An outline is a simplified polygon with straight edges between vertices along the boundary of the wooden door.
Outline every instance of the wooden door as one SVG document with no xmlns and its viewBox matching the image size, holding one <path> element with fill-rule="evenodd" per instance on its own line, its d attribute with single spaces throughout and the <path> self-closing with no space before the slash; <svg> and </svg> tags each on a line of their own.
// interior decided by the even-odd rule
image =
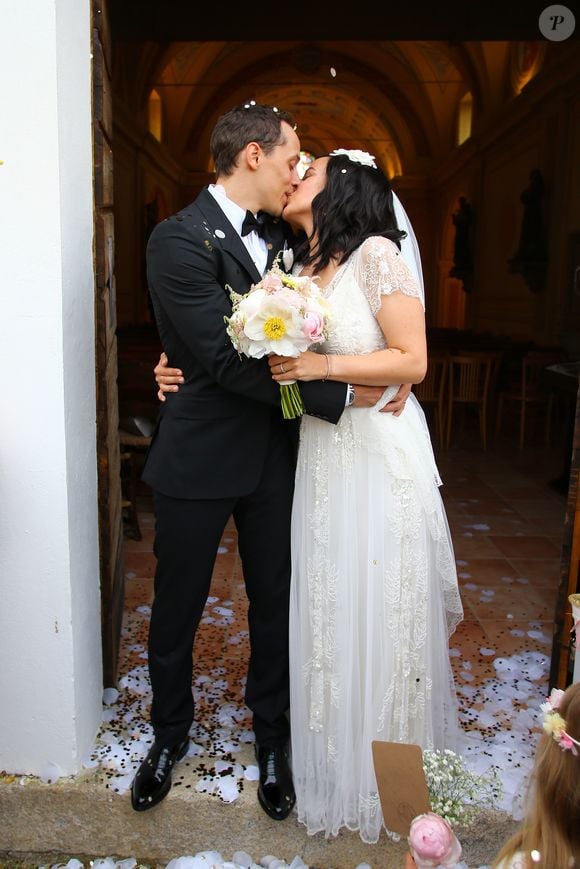
<svg viewBox="0 0 580 869">
<path fill-rule="evenodd" d="M 124 598 L 123 535 L 118 424 L 116 311 L 114 263 L 112 112 L 111 66 L 112 42 L 110 33 L 107 0 L 92 0 L 94 198 L 95 202 L 95 297 L 97 418 L 98 492 L 102 637 L 103 647 L 104 686 L 114 686 L 116 682 L 118 653 Z"/>
</svg>

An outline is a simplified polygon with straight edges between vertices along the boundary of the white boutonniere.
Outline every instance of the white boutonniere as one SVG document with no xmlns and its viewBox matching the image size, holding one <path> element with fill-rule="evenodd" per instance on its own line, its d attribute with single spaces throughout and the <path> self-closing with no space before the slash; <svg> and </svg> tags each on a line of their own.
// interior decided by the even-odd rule
<svg viewBox="0 0 580 869">
<path fill-rule="evenodd" d="M 284 248 L 282 252 L 282 262 L 286 271 L 290 272 L 291 269 L 294 262 L 294 256 L 292 248 L 288 247 L 286 241 L 284 244 Z"/>
</svg>

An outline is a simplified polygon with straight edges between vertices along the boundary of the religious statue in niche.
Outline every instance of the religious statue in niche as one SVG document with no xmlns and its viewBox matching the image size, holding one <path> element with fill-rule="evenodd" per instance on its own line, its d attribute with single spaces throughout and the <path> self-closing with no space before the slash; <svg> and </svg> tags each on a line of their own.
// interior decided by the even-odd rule
<svg viewBox="0 0 580 869">
<path fill-rule="evenodd" d="M 547 272 L 548 254 L 543 215 L 544 195 L 545 190 L 542 176 L 540 170 L 534 168 L 530 174 L 528 187 L 521 193 L 520 200 L 524 209 L 522 219 L 520 238 L 518 249 L 508 262 L 511 273 L 522 275 L 529 289 L 533 292 L 538 292 L 543 289 Z"/>
<path fill-rule="evenodd" d="M 474 216 L 472 207 L 465 197 L 461 195 L 457 210 L 453 213 L 452 220 L 455 227 L 455 234 L 453 260 L 453 265 L 448 276 L 462 280 L 463 291 L 470 292 L 473 288 L 473 237 L 472 239 Z"/>
</svg>

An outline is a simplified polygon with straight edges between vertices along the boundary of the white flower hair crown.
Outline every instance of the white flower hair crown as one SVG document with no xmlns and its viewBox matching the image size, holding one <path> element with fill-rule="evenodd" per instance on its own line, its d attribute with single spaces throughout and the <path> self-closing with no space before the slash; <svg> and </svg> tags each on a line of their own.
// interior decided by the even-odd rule
<svg viewBox="0 0 580 869">
<path fill-rule="evenodd" d="M 566 731 L 566 722 L 557 711 L 565 692 L 563 690 L 554 688 L 545 703 L 541 704 L 540 708 L 544 714 L 543 723 L 543 728 L 546 733 L 550 735 L 563 751 L 570 750 L 574 756 L 579 756 L 577 745 L 580 747 L 580 742 L 571 737 Z"/>
<path fill-rule="evenodd" d="M 372 155 L 367 152 L 360 150 L 350 150 L 341 148 L 330 152 L 329 156 L 346 156 L 350 161 L 374 168 L 377 168 L 374 155 Z"/>
</svg>

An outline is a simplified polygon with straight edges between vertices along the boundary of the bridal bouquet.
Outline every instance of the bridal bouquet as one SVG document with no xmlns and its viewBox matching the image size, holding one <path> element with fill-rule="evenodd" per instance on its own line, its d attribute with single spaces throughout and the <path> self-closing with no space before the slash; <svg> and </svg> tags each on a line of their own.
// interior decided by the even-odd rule
<svg viewBox="0 0 580 869">
<path fill-rule="evenodd" d="M 326 323 L 326 305 L 320 289 L 315 280 L 307 276 L 299 277 L 285 273 L 275 262 L 271 269 L 244 295 L 237 294 L 228 286 L 232 303 L 232 315 L 225 318 L 228 333 L 233 345 L 240 355 L 258 359 L 270 353 L 293 357 L 324 340 Z M 282 409 L 284 419 L 298 418 L 305 411 L 296 380 L 280 383 Z"/>
</svg>

